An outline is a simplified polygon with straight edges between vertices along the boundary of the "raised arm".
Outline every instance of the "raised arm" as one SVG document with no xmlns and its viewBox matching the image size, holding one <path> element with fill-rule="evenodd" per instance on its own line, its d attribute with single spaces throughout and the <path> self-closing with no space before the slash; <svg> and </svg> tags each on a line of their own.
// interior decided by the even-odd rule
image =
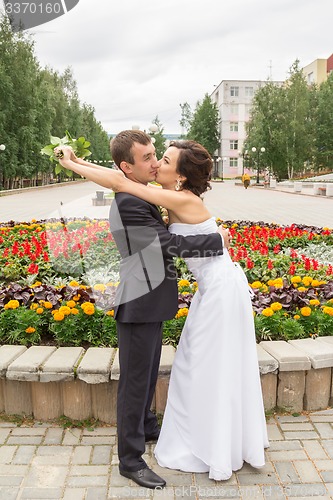
<svg viewBox="0 0 333 500">
<path fill-rule="evenodd" d="M 84 160 L 76 158 L 74 162 L 71 158 L 71 148 L 61 147 L 64 157 L 58 160 L 62 166 L 73 171 L 86 178 L 104 187 L 111 189 L 115 192 L 125 192 L 149 202 L 157 205 L 161 205 L 167 209 L 177 211 L 190 203 L 195 203 L 196 200 L 185 193 L 168 190 L 158 189 L 151 189 L 151 187 L 127 179 L 121 171 L 114 170 L 106 167 L 98 166 Z"/>
</svg>

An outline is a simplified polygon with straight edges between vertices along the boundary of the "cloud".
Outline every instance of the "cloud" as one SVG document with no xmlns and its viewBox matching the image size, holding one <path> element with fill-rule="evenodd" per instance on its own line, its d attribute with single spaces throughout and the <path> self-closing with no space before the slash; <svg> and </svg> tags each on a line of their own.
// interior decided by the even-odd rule
<svg viewBox="0 0 333 500">
<path fill-rule="evenodd" d="M 94 106 L 97 117 L 109 132 L 116 132 L 135 123 L 146 129 L 157 114 L 167 133 L 179 132 L 180 103 L 189 102 L 192 107 L 224 79 L 266 80 L 270 75 L 276 80 L 284 80 L 293 61 L 298 57 L 303 66 L 320 57 L 329 57 L 332 51 L 331 36 L 331 19 L 333 12 L 331 0 L 304 0 L 301 5 L 297 0 L 252 0 L 235 0 L 229 3 L 218 0 L 193 1 L 189 0 L 170 0 L 166 3 L 149 0 L 100 0 L 96 2 L 80 0 L 79 4 L 68 14 L 39 27 L 35 35 L 37 55 L 41 62 L 61 71 L 67 66 L 71 65 L 78 84 L 80 99 Z"/>
</svg>

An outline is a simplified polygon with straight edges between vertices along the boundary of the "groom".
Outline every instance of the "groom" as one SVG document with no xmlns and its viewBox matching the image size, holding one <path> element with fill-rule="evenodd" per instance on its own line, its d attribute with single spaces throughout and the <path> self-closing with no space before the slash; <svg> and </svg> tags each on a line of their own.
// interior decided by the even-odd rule
<svg viewBox="0 0 333 500">
<path fill-rule="evenodd" d="M 148 467 L 142 456 L 145 451 L 145 442 L 158 439 L 159 429 L 156 417 L 150 410 L 157 380 L 162 344 L 162 322 L 174 318 L 178 308 L 177 274 L 173 264 L 173 257 L 199 257 L 223 254 L 223 246 L 229 247 L 229 236 L 227 230 L 221 229 L 215 234 L 184 237 L 170 234 L 165 227 L 157 206 L 126 193 L 117 193 L 110 209 L 110 228 L 122 258 L 120 270 L 120 284 L 117 291 L 115 313 L 117 324 L 120 370 L 117 405 L 117 421 L 119 468 L 120 474 L 147 488 L 160 488 L 165 486 L 166 482 Z M 113 160 L 129 179 L 144 184 L 156 179 L 158 165 L 154 147 L 149 136 L 143 132 L 135 130 L 125 130 L 111 140 L 110 148 Z"/>
</svg>

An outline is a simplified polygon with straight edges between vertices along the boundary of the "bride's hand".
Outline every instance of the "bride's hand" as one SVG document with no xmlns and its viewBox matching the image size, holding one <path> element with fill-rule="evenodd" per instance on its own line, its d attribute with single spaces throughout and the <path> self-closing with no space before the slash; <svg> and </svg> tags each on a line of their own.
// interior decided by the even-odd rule
<svg viewBox="0 0 333 500">
<path fill-rule="evenodd" d="M 63 161 L 70 160 L 74 161 L 78 160 L 72 148 L 68 146 L 59 146 L 54 149 L 55 156 L 60 160 L 58 161 L 65 160 Z"/>
<path fill-rule="evenodd" d="M 232 237 L 230 234 L 229 229 L 226 229 L 221 226 L 220 226 L 217 231 L 218 232 L 220 233 L 223 239 L 223 246 L 229 249 L 231 244 L 232 238 Z"/>
</svg>

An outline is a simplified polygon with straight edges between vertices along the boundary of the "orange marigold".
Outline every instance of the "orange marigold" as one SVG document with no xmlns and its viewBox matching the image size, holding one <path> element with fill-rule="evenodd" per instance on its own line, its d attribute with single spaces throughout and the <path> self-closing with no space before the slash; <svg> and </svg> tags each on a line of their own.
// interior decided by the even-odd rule
<svg viewBox="0 0 333 500">
<path fill-rule="evenodd" d="M 37 330 L 36 329 L 32 327 L 28 327 L 25 331 L 27 333 L 33 333 Z"/>
<path fill-rule="evenodd" d="M 307 317 L 311 315 L 311 311 L 312 312 L 310 307 L 305 306 L 300 309 L 301 315 Z"/>
</svg>

